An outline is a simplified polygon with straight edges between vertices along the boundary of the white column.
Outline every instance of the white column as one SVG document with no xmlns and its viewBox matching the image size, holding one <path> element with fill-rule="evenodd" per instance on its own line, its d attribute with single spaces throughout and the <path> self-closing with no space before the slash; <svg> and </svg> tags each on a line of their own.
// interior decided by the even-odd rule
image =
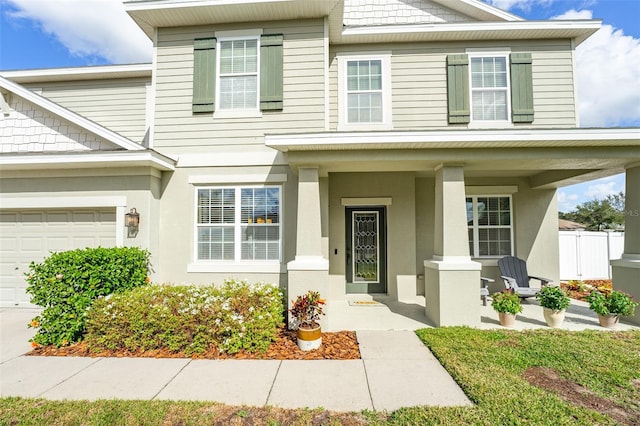
<svg viewBox="0 0 640 426">
<path fill-rule="evenodd" d="M 291 300 L 311 289 L 320 292 L 321 297 L 326 298 L 329 292 L 329 262 L 322 254 L 322 228 L 320 196 L 320 186 L 318 169 L 313 167 L 299 168 L 298 181 L 298 199 L 297 218 L 296 251 L 295 259 L 287 264 L 288 274 L 288 305 L 291 309 Z M 327 320 L 326 315 L 320 325 Z"/>
<path fill-rule="evenodd" d="M 640 301 L 640 281 L 638 278 L 640 271 L 640 164 L 636 164 L 626 169 L 625 213 L 625 231 L 624 252 L 621 259 L 611 261 L 612 271 L 613 285 L 615 289 L 623 291 L 632 295 L 636 301 Z M 632 317 L 628 317 L 625 319 L 636 325 L 640 325 L 640 308 L 636 308 L 636 314 Z"/>
<path fill-rule="evenodd" d="M 434 255 L 432 260 L 425 260 L 425 282 L 426 316 L 438 326 L 451 325 L 478 325 L 480 321 L 480 264 L 470 259 L 466 209 L 466 199 L 464 183 L 464 171 L 462 166 L 452 165 L 441 165 L 436 170 L 435 197 L 435 228 Z"/>
</svg>

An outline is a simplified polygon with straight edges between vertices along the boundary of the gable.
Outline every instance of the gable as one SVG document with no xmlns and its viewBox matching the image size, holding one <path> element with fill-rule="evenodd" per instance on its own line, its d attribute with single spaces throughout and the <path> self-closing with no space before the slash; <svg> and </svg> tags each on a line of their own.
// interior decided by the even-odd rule
<svg viewBox="0 0 640 426">
<path fill-rule="evenodd" d="M 343 21 L 345 26 L 399 25 L 416 24 L 455 23 L 476 21 L 471 18 L 437 3 L 427 0 L 345 0 L 344 6 Z"/>
<path fill-rule="evenodd" d="M 15 95 L 4 95 L 8 98 L 7 107 L 0 118 L 0 153 L 33 153 L 81 151 L 87 151 L 91 150 L 104 151 L 122 150 L 123 148 L 78 126 L 73 123 Z"/>
</svg>

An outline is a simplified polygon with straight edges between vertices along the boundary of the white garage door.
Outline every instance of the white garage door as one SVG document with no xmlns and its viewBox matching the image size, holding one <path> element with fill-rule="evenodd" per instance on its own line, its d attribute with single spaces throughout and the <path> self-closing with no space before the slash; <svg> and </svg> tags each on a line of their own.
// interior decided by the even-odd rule
<svg viewBox="0 0 640 426">
<path fill-rule="evenodd" d="M 110 209 L 38 210 L 0 210 L 0 306 L 19 306 L 30 307 L 30 297 L 25 291 L 26 285 L 25 276 L 32 261 L 40 262 L 52 252 L 56 252 L 89 247 L 111 247 L 115 245 L 116 227 L 115 208 Z"/>
</svg>

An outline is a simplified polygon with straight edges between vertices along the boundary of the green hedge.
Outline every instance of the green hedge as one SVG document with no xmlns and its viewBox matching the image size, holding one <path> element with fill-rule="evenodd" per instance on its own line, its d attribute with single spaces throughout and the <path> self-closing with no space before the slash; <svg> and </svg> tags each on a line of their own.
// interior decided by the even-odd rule
<svg viewBox="0 0 640 426">
<path fill-rule="evenodd" d="M 93 351 L 110 350 L 125 350 L 137 352 L 161 349 L 188 355 L 200 354 L 212 349 L 222 352 L 235 353 L 241 350 L 264 352 L 275 339 L 283 322 L 283 296 L 279 289 L 271 284 L 259 283 L 251 285 L 243 281 L 227 280 L 221 287 L 192 285 L 188 286 L 152 285 L 97 300 L 88 312 L 86 342 Z"/>
<path fill-rule="evenodd" d="M 85 315 L 92 302 L 99 297 L 144 285 L 148 281 L 149 251 L 134 247 L 103 248 L 99 247 L 53 253 L 41 263 L 31 262 L 27 276 L 27 293 L 31 294 L 31 302 L 44 308 L 42 314 L 34 318 L 29 325 L 38 329 L 32 341 L 38 344 L 62 346 L 81 340 L 85 331 Z"/>
</svg>

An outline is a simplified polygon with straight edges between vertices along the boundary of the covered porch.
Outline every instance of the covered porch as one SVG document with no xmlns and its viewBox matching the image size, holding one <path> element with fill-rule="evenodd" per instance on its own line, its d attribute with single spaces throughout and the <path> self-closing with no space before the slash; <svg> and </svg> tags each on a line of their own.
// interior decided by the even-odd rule
<svg viewBox="0 0 640 426">
<path fill-rule="evenodd" d="M 352 295 L 384 294 L 390 301 L 424 313 L 425 322 L 435 326 L 454 325 L 482 326 L 482 310 L 479 303 L 481 275 L 498 279 L 497 258 L 510 253 L 526 260 L 532 272 L 559 280 L 556 188 L 625 171 L 627 179 L 627 212 L 640 211 L 640 196 L 633 195 L 631 189 L 640 186 L 640 139 L 633 129 L 509 130 L 306 134 L 267 136 L 266 145 L 285 152 L 287 161 L 298 174 L 296 256 L 287 266 L 289 299 L 310 289 L 317 290 L 335 306 L 346 303 Z M 639 236 L 626 239 L 624 259 L 614 262 L 614 286 L 640 298 L 640 283 L 632 278 L 640 263 L 640 216 L 627 214 L 627 233 Z M 374 272 L 358 269 L 354 227 L 364 220 L 374 222 L 376 243 L 361 250 L 374 250 Z M 480 206 L 501 219 L 486 233 L 475 218 Z M 489 291 L 499 291 L 502 285 L 497 279 Z M 327 321 L 340 314 L 330 312 Z M 492 211 L 488 204 L 497 203 Z M 637 315 L 632 321 L 640 322 Z"/>
</svg>

